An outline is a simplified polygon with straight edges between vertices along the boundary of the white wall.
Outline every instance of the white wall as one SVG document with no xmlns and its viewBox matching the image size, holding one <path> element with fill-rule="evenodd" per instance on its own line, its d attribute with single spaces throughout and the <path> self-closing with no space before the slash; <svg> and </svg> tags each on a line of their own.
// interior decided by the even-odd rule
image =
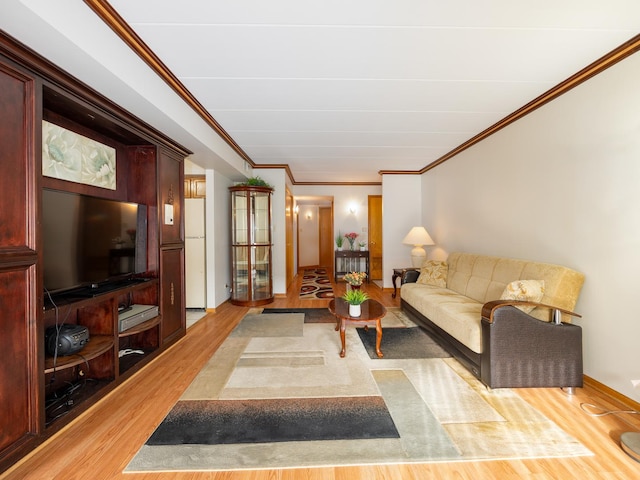
<svg viewBox="0 0 640 480">
<path fill-rule="evenodd" d="M 205 175 L 206 172 L 205 169 L 198 165 L 194 163 L 193 162 L 190 158 L 186 158 L 184 162 L 184 174 L 187 175 Z"/>
<path fill-rule="evenodd" d="M 319 223 L 318 219 L 319 205 L 299 205 L 297 228 L 299 252 L 299 262 L 300 268 L 311 266 L 318 266 L 320 261 L 319 238 Z"/>
<path fill-rule="evenodd" d="M 228 189 L 234 182 L 218 172 L 211 170 L 206 170 L 206 236 L 207 308 L 215 308 L 230 298 L 231 275 L 230 216 L 230 194 Z"/>
<path fill-rule="evenodd" d="M 286 214 L 285 210 L 286 190 L 286 171 L 283 169 L 253 169 L 253 176 L 258 176 L 274 187 L 272 198 L 272 238 L 273 242 L 272 253 L 272 277 L 274 294 L 286 294 Z"/>
<path fill-rule="evenodd" d="M 421 184 L 422 180 L 420 175 L 384 175 L 382 192 L 383 206 L 383 272 L 384 288 L 392 287 L 391 279 L 394 268 L 412 267 L 410 252 L 413 247 L 402 243 L 403 239 L 414 226 L 423 225 L 427 230 L 437 245 L 438 239 L 433 234 L 431 225 L 425 224 L 422 219 L 422 208 L 430 208 L 422 202 Z M 424 246 L 429 258 L 433 247 Z"/>
<path fill-rule="evenodd" d="M 638 401 L 640 393 L 632 388 L 630 380 L 640 378 L 640 315 L 637 301 L 640 266 L 640 55 L 635 54 L 487 139 L 422 176 L 423 222 L 430 227 L 437 244 L 447 252 L 464 251 L 530 259 L 565 265 L 585 273 L 586 281 L 576 309 L 584 318 L 576 322 L 583 327 L 585 374 Z"/>
<path fill-rule="evenodd" d="M 368 241 L 368 195 L 381 195 L 382 191 L 380 186 L 350 186 L 320 185 L 310 186 L 292 185 L 291 190 L 294 197 L 305 196 L 332 197 L 334 202 L 334 236 L 340 231 L 343 235 L 350 232 L 357 232 L 359 236 L 356 241 Z M 350 212 L 351 207 L 355 208 L 355 213 Z"/>
</svg>

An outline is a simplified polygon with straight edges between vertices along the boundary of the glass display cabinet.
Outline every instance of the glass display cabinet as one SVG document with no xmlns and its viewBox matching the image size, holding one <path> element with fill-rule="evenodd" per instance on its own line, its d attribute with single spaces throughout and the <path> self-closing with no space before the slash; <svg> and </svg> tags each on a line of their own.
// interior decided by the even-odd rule
<svg viewBox="0 0 640 480">
<path fill-rule="evenodd" d="M 231 303 L 244 306 L 257 306 L 273 302 L 272 271 L 271 253 L 272 249 L 271 226 L 271 202 L 272 188 L 260 186 L 230 186 L 231 202 L 232 236 L 231 240 L 232 256 L 232 284 Z"/>
</svg>

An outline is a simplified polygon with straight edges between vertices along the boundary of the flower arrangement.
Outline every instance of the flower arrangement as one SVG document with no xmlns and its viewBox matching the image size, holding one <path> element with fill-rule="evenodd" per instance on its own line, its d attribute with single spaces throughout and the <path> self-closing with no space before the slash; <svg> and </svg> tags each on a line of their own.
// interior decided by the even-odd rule
<svg viewBox="0 0 640 480">
<path fill-rule="evenodd" d="M 367 275 L 365 272 L 351 272 L 346 274 L 345 274 L 343 278 L 348 284 L 354 286 L 358 286 L 362 284 Z"/>
<path fill-rule="evenodd" d="M 351 305 L 360 305 L 369 298 L 368 294 L 362 290 L 348 290 L 341 298 Z"/>
<path fill-rule="evenodd" d="M 340 249 L 342 248 L 344 238 L 340 232 L 339 230 L 335 240 L 336 242 L 337 247 Z"/>
<path fill-rule="evenodd" d="M 354 243 L 356 239 L 359 235 L 358 234 L 354 232 L 351 232 L 344 235 L 344 237 L 348 240 L 350 245 L 350 249 L 353 250 L 354 246 Z"/>
</svg>

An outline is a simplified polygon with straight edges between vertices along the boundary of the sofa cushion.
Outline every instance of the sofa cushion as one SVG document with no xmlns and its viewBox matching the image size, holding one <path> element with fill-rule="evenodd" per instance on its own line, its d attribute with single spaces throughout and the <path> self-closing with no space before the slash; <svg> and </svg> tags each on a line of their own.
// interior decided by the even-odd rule
<svg viewBox="0 0 640 480">
<path fill-rule="evenodd" d="M 517 280 L 508 284 L 505 289 L 500 298 L 504 300 L 513 300 L 526 301 L 540 303 L 544 295 L 544 280 Z M 515 306 L 519 309 L 526 313 L 530 313 L 536 306 Z"/>
<path fill-rule="evenodd" d="M 545 281 L 545 288 L 544 295 L 540 303 L 556 306 L 569 311 L 573 310 L 584 281 L 584 275 L 578 272 L 563 266 L 531 261 L 457 252 L 452 252 L 447 259 L 448 266 L 447 287 L 482 303 L 499 299 L 507 285 L 514 280 L 528 279 L 541 280 Z M 549 321 L 551 313 L 549 309 L 537 308 L 529 313 L 540 320 Z M 563 315 L 562 321 L 570 322 L 572 317 Z"/>
<path fill-rule="evenodd" d="M 423 315 L 476 353 L 481 353 L 482 348 L 481 341 L 481 330 L 480 325 L 482 304 L 446 288 L 414 283 L 406 283 L 401 288 L 401 297 Z"/>
<path fill-rule="evenodd" d="M 452 302 L 442 302 L 439 306 L 436 313 L 435 318 L 430 320 L 451 335 L 474 352 L 478 353 L 482 353 L 482 339 L 481 316 L 482 304 L 466 297 Z"/>
<path fill-rule="evenodd" d="M 422 265 L 419 276 L 416 283 L 436 286 L 441 287 L 446 287 L 446 283 L 448 267 L 447 263 L 443 261 L 428 260 Z"/>
</svg>

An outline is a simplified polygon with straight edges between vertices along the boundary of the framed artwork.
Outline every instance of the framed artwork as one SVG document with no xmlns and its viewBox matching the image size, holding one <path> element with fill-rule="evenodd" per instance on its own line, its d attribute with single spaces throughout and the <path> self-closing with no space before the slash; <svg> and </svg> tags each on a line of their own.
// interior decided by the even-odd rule
<svg viewBox="0 0 640 480">
<path fill-rule="evenodd" d="M 116 190 L 116 152 L 114 148 L 107 146 L 89 138 L 43 120 L 42 136 L 43 140 L 42 165 L 43 175 L 54 178 L 95 186 L 112 190 Z"/>
</svg>

